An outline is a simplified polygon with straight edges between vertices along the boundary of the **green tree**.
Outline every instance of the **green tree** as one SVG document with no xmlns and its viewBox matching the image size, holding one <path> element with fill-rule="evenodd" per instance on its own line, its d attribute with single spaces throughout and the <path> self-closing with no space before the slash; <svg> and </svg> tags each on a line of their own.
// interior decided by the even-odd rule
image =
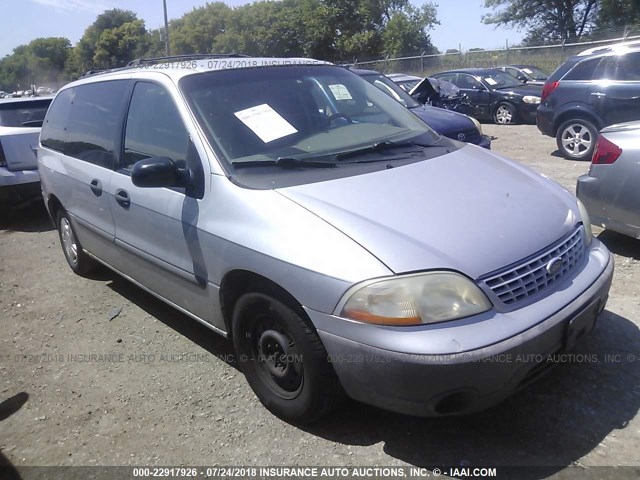
<svg viewBox="0 0 640 480">
<path fill-rule="evenodd" d="M 382 34 L 384 53 L 394 56 L 403 54 L 420 53 L 424 52 L 428 54 L 435 51 L 427 30 L 431 28 L 438 23 L 436 15 L 436 7 L 432 4 L 425 4 L 420 8 L 416 8 L 410 5 L 406 5 L 403 9 L 394 10 L 390 13 L 390 17 L 384 27 Z"/>
<path fill-rule="evenodd" d="M 26 89 L 32 84 L 40 85 L 60 83 L 64 66 L 70 54 L 71 46 L 69 39 L 56 37 L 38 38 L 25 45 L 17 46 L 11 54 L 0 60 L 0 86 L 5 90 Z"/>
<path fill-rule="evenodd" d="M 597 22 L 598 28 L 606 28 L 617 27 L 640 23 L 640 0 L 600 0 Z"/>
<path fill-rule="evenodd" d="M 597 15 L 597 8 L 598 0 L 485 0 L 485 7 L 492 9 L 492 13 L 483 16 L 483 22 L 487 24 L 506 25 L 526 30 L 527 35 L 522 43 L 526 44 L 547 43 L 554 43 L 565 40 L 578 40 L 594 26 Z"/>
<path fill-rule="evenodd" d="M 97 17 L 93 24 L 89 26 L 76 46 L 73 53 L 66 66 L 66 71 L 69 78 L 73 78 L 88 70 L 110 68 L 123 65 L 133 57 L 146 51 L 149 46 L 150 38 L 144 26 L 144 21 L 138 19 L 134 12 L 118 9 L 114 9 L 106 11 Z"/>
</svg>

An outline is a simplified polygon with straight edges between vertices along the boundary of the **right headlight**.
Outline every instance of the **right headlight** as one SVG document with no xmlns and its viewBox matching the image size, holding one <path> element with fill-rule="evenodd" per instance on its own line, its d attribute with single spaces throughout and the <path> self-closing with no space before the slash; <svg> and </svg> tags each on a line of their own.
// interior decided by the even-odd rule
<svg viewBox="0 0 640 480">
<path fill-rule="evenodd" d="M 591 244 L 593 236 L 592 227 L 588 213 L 586 208 L 582 202 L 577 198 L 577 202 L 585 232 L 586 243 L 588 247 Z"/>
<path fill-rule="evenodd" d="M 419 325 L 454 320 L 485 312 L 492 308 L 492 304 L 478 286 L 466 277 L 452 272 L 425 272 L 427 273 L 409 275 L 369 282 L 352 287 L 346 294 L 338 306 L 336 314 L 342 317 L 361 322 L 383 325 Z"/>
</svg>

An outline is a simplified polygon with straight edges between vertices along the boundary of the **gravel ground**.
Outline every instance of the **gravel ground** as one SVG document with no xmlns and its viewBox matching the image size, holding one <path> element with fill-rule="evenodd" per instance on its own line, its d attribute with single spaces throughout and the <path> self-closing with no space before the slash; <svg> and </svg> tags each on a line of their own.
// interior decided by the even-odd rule
<svg viewBox="0 0 640 480">
<path fill-rule="evenodd" d="M 636 415 L 640 406 L 639 369 L 640 242 L 604 231 L 598 236 L 615 254 L 617 266 L 609 303 L 593 334 L 575 350 L 592 361 L 563 364 L 535 384 L 490 410 L 462 418 L 416 419 L 349 402 L 331 419 L 304 429 L 282 422 L 262 407 L 231 360 L 232 348 L 226 341 L 112 273 L 103 270 L 91 279 L 76 277 L 66 265 L 57 237 L 42 208 L 36 207 L 4 219 L 0 227 L 0 462 L 15 465 L 410 465 L 426 466 L 453 465 L 536 465 L 553 467 L 546 474 L 561 474 L 566 466 L 640 465 L 640 422 Z M 493 149 L 528 165 L 573 190 L 577 177 L 588 170 L 588 164 L 564 160 L 557 155 L 554 140 L 540 135 L 534 126 L 484 126 L 485 132 L 495 137 Z"/>
</svg>

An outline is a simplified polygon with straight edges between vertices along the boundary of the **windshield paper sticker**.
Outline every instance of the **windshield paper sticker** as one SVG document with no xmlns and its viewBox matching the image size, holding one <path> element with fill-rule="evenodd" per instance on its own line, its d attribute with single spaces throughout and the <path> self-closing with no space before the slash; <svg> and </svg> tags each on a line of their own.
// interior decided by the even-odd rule
<svg viewBox="0 0 640 480">
<path fill-rule="evenodd" d="M 485 78 L 485 81 L 489 84 L 493 86 L 498 84 L 497 83 L 494 79 L 490 78 Z"/>
<path fill-rule="evenodd" d="M 531 70 L 527 68 L 523 68 L 522 71 L 525 73 L 530 75 L 533 74 L 532 70 Z"/>
<path fill-rule="evenodd" d="M 340 84 L 335 84 L 333 85 L 329 85 L 329 89 L 330 89 L 335 99 L 339 101 L 342 100 L 352 100 L 352 96 L 350 94 L 348 90 L 344 85 Z"/>
<path fill-rule="evenodd" d="M 289 122 L 267 104 L 263 104 L 233 113 L 233 114 L 250 129 L 265 143 L 296 133 L 298 132 Z"/>
</svg>

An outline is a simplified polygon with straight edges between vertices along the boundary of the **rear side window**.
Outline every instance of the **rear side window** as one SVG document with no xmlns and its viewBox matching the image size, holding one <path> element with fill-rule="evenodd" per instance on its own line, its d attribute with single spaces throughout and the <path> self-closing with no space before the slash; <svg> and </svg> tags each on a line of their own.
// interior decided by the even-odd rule
<svg viewBox="0 0 640 480">
<path fill-rule="evenodd" d="M 577 63 L 578 59 L 571 59 L 566 62 L 558 67 L 548 78 L 547 82 L 554 82 L 559 80 Z"/>
<path fill-rule="evenodd" d="M 579 63 L 562 79 L 565 80 L 572 80 L 576 81 L 585 80 L 590 80 L 594 78 L 594 73 L 597 67 L 600 62 L 600 58 L 596 58 L 594 59 L 586 60 Z"/>
<path fill-rule="evenodd" d="M 123 80 L 94 83 L 83 85 L 73 88 L 74 93 L 68 123 L 65 150 L 65 154 L 93 164 L 107 168 L 114 168 L 114 152 L 116 148 L 116 140 L 121 132 L 122 118 L 129 81 Z"/>
<path fill-rule="evenodd" d="M 67 89 L 59 93 L 50 107 L 46 116 L 42 129 L 40 137 L 41 144 L 46 147 L 63 153 L 65 149 L 66 132 L 66 128 L 69 117 L 73 95 L 72 89 Z"/>
<path fill-rule="evenodd" d="M 22 102 L 11 102 L 0 105 L 0 126 L 9 127 L 41 127 L 51 100 L 47 99 L 45 100 Z"/>
<path fill-rule="evenodd" d="M 129 170 L 135 162 L 152 157 L 168 157 L 179 164 L 186 161 L 189 144 L 189 136 L 175 104 L 167 91 L 163 87 L 151 83 L 141 82 L 136 84 L 131 101 L 127 118 L 125 138 L 124 155 L 122 167 Z"/>
</svg>

